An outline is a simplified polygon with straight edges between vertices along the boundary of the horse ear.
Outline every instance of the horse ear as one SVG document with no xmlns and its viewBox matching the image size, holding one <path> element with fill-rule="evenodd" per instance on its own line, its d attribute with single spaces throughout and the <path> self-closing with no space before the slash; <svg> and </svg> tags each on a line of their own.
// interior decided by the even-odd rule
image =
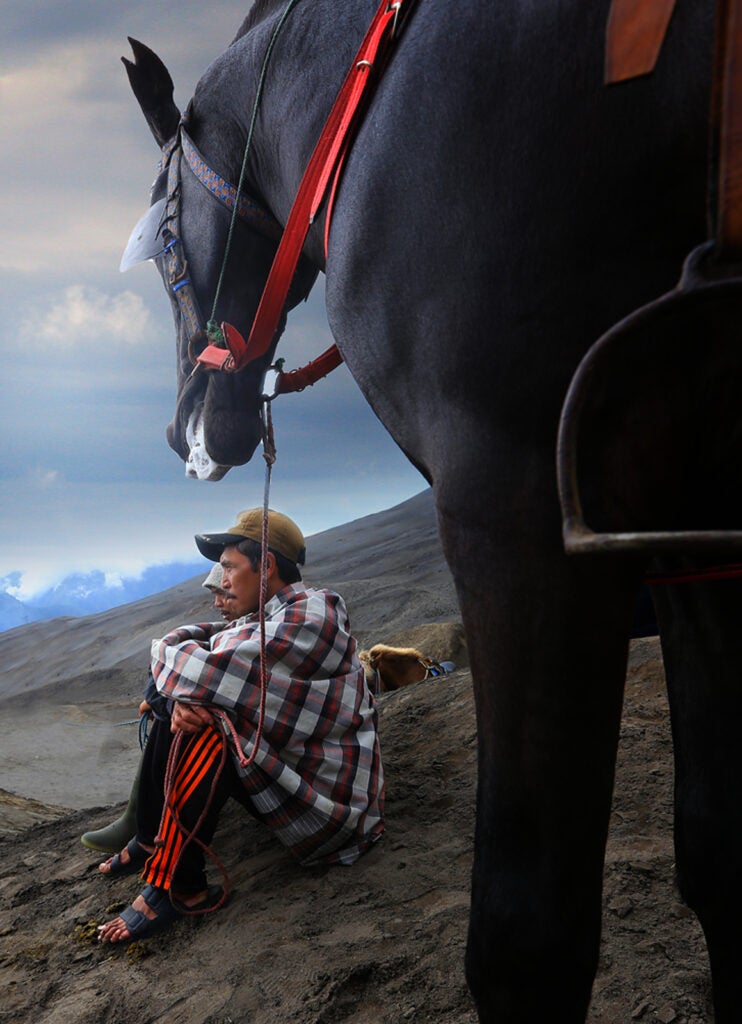
<svg viewBox="0 0 742 1024">
<path fill-rule="evenodd" d="M 121 58 L 124 65 L 133 91 L 139 103 L 146 120 L 159 146 L 164 146 L 175 134 L 180 118 L 180 113 L 173 99 L 174 87 L 170 74 L 161 60 L 151 49 L 129 36 L 129 40 L 135 59 L 133 63 L 125 57 Z"/>
</svg>

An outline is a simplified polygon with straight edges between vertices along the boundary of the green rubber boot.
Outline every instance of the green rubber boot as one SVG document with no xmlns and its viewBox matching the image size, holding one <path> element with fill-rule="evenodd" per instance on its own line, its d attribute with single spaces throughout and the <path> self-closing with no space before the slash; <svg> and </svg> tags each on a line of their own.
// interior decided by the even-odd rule
<svg viewBox="0 0 742 1024">
<path fill-rule="evenodd" d="M 142 757 L 140 757 L 128 802 L 123 814 L 109 825 L 97 830 L 87 832 L 81 836 L 81 841 L 84 846 L 92 850 L 107 854 L 114 854 L 120 852 L 126 844 L 136 833 L 136 812 L 137 794 L 142 762 Z"/>
</svg>

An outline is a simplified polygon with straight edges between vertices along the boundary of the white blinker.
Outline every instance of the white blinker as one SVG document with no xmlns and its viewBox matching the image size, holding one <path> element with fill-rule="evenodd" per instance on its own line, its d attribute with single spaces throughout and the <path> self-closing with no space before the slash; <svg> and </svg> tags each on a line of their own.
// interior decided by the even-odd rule
<svg viewBox="0 0 742 1024">
<path fill-rule="evenodd" d="M 137 223 L 132 232 L 122 257 L 119 270 L 123 272 L 138 264 L 161 255 L 164 249 L 164 242 L 161 229 L 166 200 L 164 197 L 153 204 Z"/>
</svg>

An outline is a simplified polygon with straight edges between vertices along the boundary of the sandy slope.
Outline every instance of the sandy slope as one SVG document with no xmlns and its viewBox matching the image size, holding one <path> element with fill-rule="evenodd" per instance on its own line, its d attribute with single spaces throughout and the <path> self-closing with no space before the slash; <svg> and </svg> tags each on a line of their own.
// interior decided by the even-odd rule
<svg viewBox="0 0 742 1024">
<path fill-rule="evenodd" d="M 0 793 L 3 817 L 21 831 L 0 839 L 0 1021 L 45 1024 L 331 1024 L 345 1021 L 360 1024 L 473 1024 L 476 1018 L 462 973 L 472 847 L 475 782 L 475 727 L 469 674 L 465 667 L 450 678 L 409 688 L 380 700 L 380 732 L 387 777 L 387 832 L 381 843 L 352 869 L 300 869 L 263 829 L 237 809 L 225 815 L 214 845 L 230 877 L 234 896 L 224 911 L 205 919 L 180 921 L 170 934 L 124 949 L 101 948 L 93 939 L 95 924 L 130 900 L 137 890 L 136 880 L 110 882 L 97 875 L 95 858 L 78 843 L 81 830 L 110 821 L 111 808 L 73 812 L 44 823 L 44 810 Z M 671 749 L 658 642 L 640 639 L 632 645 L 613 818 L 605 872 L 604 940 L 589 1022 L 705 1024 L 711 1020 L 706 959 L 700 930 L 673 888 L 671 828 Z M 430 614 L 450 586 L 435 546 L 429 503 L 415 498 L 419 505 L 390 512 L 399 521 L 350 527 L 316 559 L 326 578 L 351 595 L 353 617 L 366 640 L 412 638 L 450 656 L 459 639 L 455 628 L 420 625 L 451 616 Z M 69 718 L 97 715 L 96 701 L 122 713 L 139 668 L 96 668 L 81 680 L 68 674 L 75 661 L 58 659 L 64 682 L 0 702 L 6 721 L 26 743 L 27 778 L 49 778 L 36 758 L 27 706 L 35 707 L 33 721 L 58 719 L 62 741 L 74 731 Z M 80 753 L 63 744 L 43 754 L 60 758 L 57 770 L 76 780 L 72 793 L 92 792 L 98 783 Z M 91 644 L 127 623 L 134 626 L 141 609 L 131 605 L 120 622 L 88 622 Z M 166 601 L 156 606 L 163 619 L 176 614 Z M 95 718 L 82 728 L 87 737 L 103 725 Z M 411 595 L 409 582 L 418 571 L 424 584 Z M 396 634 L 382 617 L 385 607 L 393 610 Z M 341 555 L 337 576 L 332 577 L 332 547 Z M 98 747 L 101 763 L 108 766 L 111 749 Z M 391 554 L 396 529 L 404 535 L 401 547 Z M 176 601 L 199 598 L 197 590 L 175 595 Z M 418 553 L 413 538 L 430 548 Z"/>
<path fill-rule="evenodd" d="M 74 809 L 125 798 L 138 756 L 135 727 L 122 725 L 135 715 L 147 669 L 151 639 L 184 622 L 212 621 L 215 617 L 210 596 L 201 586 L 202 575 L 155 596 L 93 616 L 32 624 L 0 634 L 0 707 L 5 725 L 0 752 L 0 788 Z M 307 582 L 334 587 L 345 597 L 355 634 L 362 645 L 389 640 L 392 635 L 416 624 L 451 620 L 459 617 L 453 587 L 438 541 L 430 491 L 426 491 L 399 506 L 308 538 Z M 211 563 L 204 561 L 204 577 Z"/>
</svg>

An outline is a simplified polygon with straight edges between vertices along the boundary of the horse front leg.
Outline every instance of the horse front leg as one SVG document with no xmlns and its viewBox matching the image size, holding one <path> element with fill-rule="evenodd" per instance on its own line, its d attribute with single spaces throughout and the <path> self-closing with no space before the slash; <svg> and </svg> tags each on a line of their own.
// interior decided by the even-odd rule
<svg viewBox="0 0 742 1024">
<path fill-rule="evenodd" d="M 466 973 L 482 1022 L 489 1024 L 581 1024 L 585 1019 L 599 952 L 603 862 L 612 791 L 636 573 L 608 562 L 597 572 L 594 564 L 566 560 L 557 536 L 540 544 L 535 531 L 520 538 L 512 523 L 480 527 L 445 513 L 439 516 L 446 552 L 457 582 L 470 651 L 478 717 L 479 761 L 475 855 Z"/>
<path fill-rule="evenodd" d="M 660 624 L 671 714 L 675 762 L 675 848 L 679 887 L 684 899 L 697 914 L 705 935 L 710 959 L 716 1024 L 738 1022 L 742 1013 L 742 927 L 742 888 L 739 883 L 742 831 L 742 582 L 727 581 L 712 583 L 692 583 L 655 587 L 655 600 Z"/>
</svg>

